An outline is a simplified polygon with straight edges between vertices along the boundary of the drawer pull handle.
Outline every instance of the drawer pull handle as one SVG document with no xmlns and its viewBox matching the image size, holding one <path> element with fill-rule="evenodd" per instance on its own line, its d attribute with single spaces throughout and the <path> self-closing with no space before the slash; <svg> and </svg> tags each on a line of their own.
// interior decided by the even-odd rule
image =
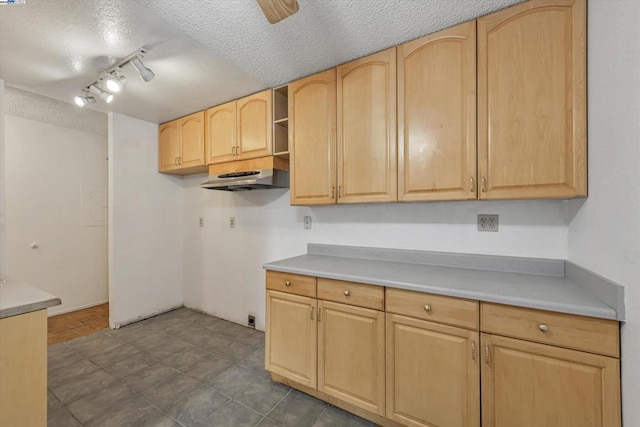
<svg viewBox="0 0 640 427">
<path fill-rule="evenodd" d="M 345 290 L 344 293 L 344 294 L 346 297 L 350 296 L 350 292 L 349 290 Z"/>
<path fill-rule="evenodd" d="M 424 306 L 424 310 L 427 312 L 431 312 L 431 306 L 427 304 Z"/>
<path fill-rule="evenodd" d="M 284 285 L 287 287 L 291 286 L 291 282 L 290 281 L 286 281 L 285 280 Z"/>
<path fill-rule="evenodd" d="M 549 327 L 546 325 L 543 324 L 539 325 L 539 328 L 541 332 L 546 333 L 549 331 Z"/>
</svg>

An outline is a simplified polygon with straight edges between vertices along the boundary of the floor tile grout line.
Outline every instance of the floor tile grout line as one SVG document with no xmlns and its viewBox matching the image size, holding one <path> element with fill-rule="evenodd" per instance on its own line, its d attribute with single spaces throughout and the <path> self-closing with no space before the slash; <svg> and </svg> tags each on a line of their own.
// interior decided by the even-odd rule
<svg viewBox="0 0 640 427">
<path fill-rule="evenodd" d="M 285 394 L 269 411 L 265 416 L 265 418 L 267 418 L 270 420 L 269 416 L 273 411 L 281 402 L 285 400 L 286 397 L 290 394 L 293 389 L 287 386 L 290 389 Z"/>
<path fill-rule="evenodd" d="M 231 404 L 236 405 L 238 409 L 242 408 L 257 417 L 256 426 L 265 420 L 278 425 L 282 425 L 269 417 L 280 404 L 291 395 L 293 389 L 285 385 L 286 391 L 278 401 L 269 408 L 264 414 L 260 411 L 239 400 L 244 392 L 252 386 L 255 382 L 249 384 L 242 387 L 236 392 L 227 394 L 213 384 L 218 378 L 231 368 L 239 368 L 248 373 L 253 378 L 261 381 L 267 377 L 263 375 L 264 369 L 260 362 L 258 351 L 264 351 L 264 344 L 261 345 L 260 338 L 264 339 L 264 336 L 257 335 L 264 332 L 255 330 L 256 335 L 248 328 L 242 325 L 237 325 L 251 332 L 246 334 L 240 329 L 232 333 L 225 334 L 219 327 L 213 328 L 209 328 L 210 323 L 202 322 L 207 324 L 207 326 L 197 325 L 201 318 L 193 318 L 185 317 L 184 324 L 193 325 L 197 326 L 193 340 L 187 340 L 185 335 L 167 332 L 163 330 L 164 326 L 155 327 L 142 323 L 140 324 L 142 332 L 146 331 L 164 335 L 174 341 L 188 344 L 188 347 L 183 348 L 167 357 L 161 354 L 161 358 L 152 355 L 153 350 L 160 348 L 162 344 L 147 348 L 135 345 L 135 340 L 126 340 L 119 337 L 113 330 L 107 329 L 95 333 L 115 339 L 119 344 L 114 348 L 119 348 L 123 345 L 127 345 L 133 347 L 137 350 L 134 354 L 143 354 L 156 361 L 150 365 L 143 367 L 121 378 L 117 378 L 108 371 L 109 367 L 128 359 L 128 356 L 116 361 L 110 361 L 103 366 L 96 363 L 93 359 L 97 357 L 96 355 L 91 356 L 66 342 L 62 342 L 64 351 L 70 350 L 80 354 L 80 360 L 87 360 L 98 369 L 114 377 L 113 384 L 118 383 L 122 385 L 126 390 L 144 402 L 144 406 L 156 411 L 181 426 L 185 427 L 188 420 L 184 420 L 180 421 L 169 412 L 174 407 L 185 400 L 192 392 L 196 392 L 198 388 L 209 389 L 218 393 L 225 399 L 224 403 L 212 411 L 210 415 L 224 407 Z M 124 379 L 131 375 L 138 373 L 152 366 L 160 365 L 193 380 L 193 388 L 184 393 L 171 395 L 167 405 L 162 404 L 163 409 L 154 403 L 143 395 L 150 387 L 144 390 L 136 391 L 124 382 Z M 187 373 L 198 363 L 203 360 L 207 360 L 210 356 L 214 358 L 224 358 L 229 359 L 231 365 L 225 369 L 216 373 L 217 375 L 207 381 L 193 377 Z M 199 340 L 197 339 L 199 334 L 198 330 L 203 330 L 205 335 L 219 336 L 224 339 L 229 341 L 230 344 L 238 344 L 234 350 L 238 349 L 249 348 L 249 351 L 239 353 L 242 357 L 231 356 L 233 353 L 225 354 L 225 348 L 220 347 L 212 351 L 199 344 L 194 344 L 194 342 L 202 342 L 206 344 L 206 337 Z M 178 368 L 166 362 L 175 355 L 185 352 L 191 349 L 199 350 L 193 354 L 198 358 L 190 362 L 190 355 L 181 360 L 189 361 L 186 366 Z M 236 375 L 232 375 L 218 385 L 224 388 L 225 384 L 238 384 L 234 379 Z M 325 404 L 315 420 L 319 419 L 328 411 L 330 406 Z M 142 416 L 135 425 L 139 425 L 147 420 L 152 413 L 150 412 Z M 75 420 L 79 421 L 68 408 L 73 402 L 67 404 L 61 403 L 62 407 L 69 411 Z M 199 376 L 206 378 L 206 375 L 217 369 L 213 369 Z M 225 329 L 236 326 L 236 324 L 230 322 Z M 81 347 L 88 351 L 91 349 L 91 345 Z M 49 390 L 57 399 L 57 395 L 50 389 Z M 168 378 L 163 378 L 161 382 L 167 382 Z M 175 319 L 183 319 L 182 317 L 175 316 Z M 179 364 L 179 359 L 173 362 Z M 153 344 L 152 340 L 147 343 Z M 92 341 L 88 339 L 88 344 Z M 252 355 L 254 359 L 249 359 Z M 107 342 L 105 346 L 110 345 Z M 273 381 L 269 377 L 268 380 Z M 167 322 L 168 325 L 172 322 Z M 63 367 L 57 369 L 63 369 Z"/>
</svg>

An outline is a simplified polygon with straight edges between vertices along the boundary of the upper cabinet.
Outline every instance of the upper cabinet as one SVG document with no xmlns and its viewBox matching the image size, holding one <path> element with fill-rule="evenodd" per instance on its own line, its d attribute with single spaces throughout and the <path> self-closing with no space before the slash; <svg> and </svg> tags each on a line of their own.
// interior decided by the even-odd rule
<svg viewBox="0 0 640 427">
<path fill-rule="evenodd" d="M 288 118 L 289 124 L 290 171 L 291 177 L 290 200 L 292 205 L 314 205 L 335 203 L 336 177 L 335 161 L 336 153 L 335 127 L 336 123 L 336 70 L 332 69 L 289 84 L 288 93 L 289 114 Z"/>
<path fill-rule="evenodd" d="M 396 145 L 396 47 L 389 49 L 337 67 L 337 162 L 338 180 L 337 203 L 388 202 L 397 200 Z"/>
<path fill-rule="evenodd" d="M 236 100 L 213 108 L 206 111 L 205 120 L 205 131 L 208 144 L 207 163 L 210 164 L 236 160 L 236 156 L 235 152 L 237 143 L 236 138 Z"/>
<path fill-rule="evenodd" d="M 239 159 L 247 159 L 266 156 L 272 154 L 272 92 L 270 89 L 241 99 L 237 101 L 237 154 Z"/>
<path fill-rule="evenodd" d="M 212 164 L 261 157 L 270 155 L 272 151 L 272 110 L 271 89 L 256 94 L 212 108 L 206 111 L 206 131 L 208 146 L 207 163 Z"/>
<path fill-rule="evenodd" d="M 536 198 L 562 198 L 586 195 L 586 2 L 582 0 L 533 0 L 478 19 L 478 163 L 480 183 L 479 199 Z"/>
<path fill-rule="evenodd" d="M 205 152 L 204 123 L 204 112 L 199 112 L 194 114 L 160 125 L 159 130 L 159 171 L 164 172 L 178 174 L 197 173 L 206 171 Z"/>
<path fill-rule="evenodd" d="M 476 22 L 471 21 L 404 44 L 398 47 L 398 201 L 456 200 L 476 199 Z"/>
<path fill-rule="evenodd" d="M 181 142 L 178 130 L 178 121 L 174 120 L 163 124 L 159 126 L 159 171 L 162 172 L 171 171 L 179 168 L 178 160 L 181 153 Z"/>
<path fill-rule="evenodd" d="M 371 55 L 272 90 L 268 90 L 162 125 L 159 130 L 160 172 L 177 173 L 202 172 L 201 165 L 276 155 L 291 159 L 291 205 L 490 199 L 568 198 L 587 196 L 586 101 L 586 2 L 582 0 L 530 0 L 498 12 Z"/>
</svg>

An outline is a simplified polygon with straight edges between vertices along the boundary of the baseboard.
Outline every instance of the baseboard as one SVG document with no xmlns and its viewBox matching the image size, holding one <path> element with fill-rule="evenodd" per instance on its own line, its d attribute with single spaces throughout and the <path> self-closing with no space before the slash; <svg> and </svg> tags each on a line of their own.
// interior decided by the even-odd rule
<svg viewBox="0 0 640 427">
<path fill-rule="evenodd" d="M 204 310 L 200 308 L 192 307 L 185 304 L 184 307 L 194 311 L 214 317 L 242 326 L 262 332 L 265 332 L 265 328 L 256 326 L 255 328 L 249 327 L 246 323 L 242 323 L 234 319 L 227 318 L 213 312 L 209 312 Z"/>
<path fill-rule="evenodd" d="M 48 317 L 50 317 L 80 310 L 100 305 L 104 304 L 109 302 L 108 298 L 107 300 L 100 301 L 73 307 L 64 309 L 59 311 L 55 311 L 55 309 L 51 308 L 48 311 Z"/>
<path fill-rule="evenodd" d="M 181 302 L 179 305 L 172 306 L 165 308 L 159 309 L 153 312 L 145 314 L 132 318 L 122 321 L 116 322 L 109 319 L 110 328 L 114 329 L 118 329 L 121 327 L 126 326 L 130 324 L 136 323 L 149 318 L 157 316 L 161 314 L 169 312 L 175 310 L 184 306 Z"/>
</svg>

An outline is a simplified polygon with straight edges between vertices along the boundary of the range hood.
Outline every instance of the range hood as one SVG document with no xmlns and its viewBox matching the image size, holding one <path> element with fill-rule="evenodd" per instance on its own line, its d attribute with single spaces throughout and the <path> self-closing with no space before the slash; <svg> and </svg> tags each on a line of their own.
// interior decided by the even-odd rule
<svg viewBox="0 0 640 427">
<path fill-rule="evenodd" d="M 280 188 L 289 188 L 289 172 L 282 170 L 270 168 L 272 169 L 262 169 L 225 173 L 217 175 L 209 175 L 209 179 L 201 184 L 201 187 L 205 189 L 228 191 L 244 191 L 261 189 Z"/>
</svg>

